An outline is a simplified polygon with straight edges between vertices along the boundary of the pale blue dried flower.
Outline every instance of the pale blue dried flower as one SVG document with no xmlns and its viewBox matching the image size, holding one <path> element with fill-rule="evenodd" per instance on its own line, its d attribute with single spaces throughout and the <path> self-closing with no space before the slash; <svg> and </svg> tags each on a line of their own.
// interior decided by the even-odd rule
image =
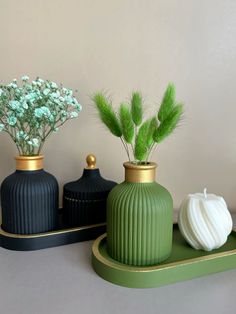
<svg viewBox="0 0 236 314">
<path fill-rule="evenodd" d="M 59 107 L 64 109 L 64 104 L 62 104 L 58 98 L 53 98 L 53 105 L 57 104 L 58 106 Z"/>
<path fill-rule="evenodd" d="M 30 84 L 25 84 L 25 89 L 27 92 L 31 92 L 33 89 L 32 85 Z"/>
<path fill-rule="evenodd" d="M 50 89 L 47 88 L 43 90 L 43 94 L 46 96 L 50 93 Z"/>
<path fill-rule="evenodd" d="M 18 108 L 16 114 L 16 116 L 21 118 L 22 117 L 24 116 L 24 112 L 25 112 L 23 108 Z"/>
<path fill-rule="evenodd" d="M 82 109 L 82 105 L 78 103 L 75 107 L 78 112 L 79 110 L 79 113 Z"/>
<path fill-rule="evenodd" d="M 33 139 L 27 142 L 28 144 L 34 147 L 39 147 L 40 143 L 39 145 L 39 140 L 37 138 L 33 138 Z"/>
<path fill-rule="evenodd" d="M 43 110 L 43 114 L 46 116 L 50 116 L 51 114 L 51 113 L 48 107 L 44 106 L 40 108 Z"/>
<path fill-rule="evenodd" d="M 29 80 L 29 77 L 26 75 L 25 75 L 21 77 L 21 80 L 25 82 Z"/>
<path fill-rule="evenodd" d="M 36 108 L 34 112 L 35 117 L 40 118 L 43 116 L 43 110 L 40 108 Z"/>
<path fill-rule="evenodd" d="M 4 130 L 4 128 L 5 128 L 3 124 L 0 124 L 0 132 Z"/>
<path fill-rule="evenodd" d="M 22 93 L 22 88 L 19 88 L 19 87 L 15 89 L 15 94 L 17 95 L 21 95 Z"/>
<path fill-rule="evenodd" d="M 15 88 L 13 89 L 17 88 L 17 84 L 16 84 L 12 82 L 13 83 L 8 84 L 8 87 Z"/>
<path fill-rule="evenodd" d="M 52 114 L 48 116 L 49 120 L 49 121 L 53 123 L 55 120 L 53 115 Z"/>
<path fill-rule="evenodd" d="M 69 96 L 72 96 L 73 95 L 73 91 L 70 89 L 64 88 L 62 89 L 65 94 Z"/>
<path fill-rule="evenodd" d="M 51 97 L 54 98 L 59 98 L 60 96 L 60 95 L 59 91 L 58 91 L 51 93 Z"/>
<path fill-rule="evenodd" d="M 16 110 L 20 108 L 20 104 L 21 105 L 19 101 L 13 100 L 9 102 L 9 105 L 12 110 Z"/>
<path fill-rule="evenodd" d="M 31 103 L 32 103 L 36 100 L 38 99 L 38 94 L 35 90 L 35 92 L 31 92 L 25 96 L 25 99 Z"/>
<path fill-rule="evenodd" d="M 66 96 L 65 99 L 66 103 L 72 105 L 74 104 L 73 98 L 70 96 Z"/>
<path fill-rule="evenodd" d="M 21 104 L 24 109 L 28 109 L 28 105 L 24 100 Z"/>
<path fill-rule="evenodd" d="M 49 107 L 43 106 L 39 108 L 36 108 L 34 112 L 34 113 L 37 118 L 42 118 L 42 116 L 49 117 L 49 118 L 51 117 L 51 113 L 49 109 L 47 108 Z"/>
<path fill-rule="evenodd" d="M 14 126 L 16 124 L 17 120 L 18 119 L 14 116 L 10 116 L 7 118 L 7 122 L 10 126 Z"/>
<path fill-rule="evenodd" d="M 74 97 L 72 97 L 73 101 L 73 104 L 77 105 L 78 103 L 77 99 Z"/>
<path fill-rule="evenodd" d="M 42 84 L 44 83 L 44 80 L 40 78 L 35 79 Z"/>
<path fill-rule="evenodd" d="M 71 112 L 70 114 L 70 118 L 77 118 L 78 116 L 78 112 Z"/>
<path fill-rule="evenodd" d="M 58 87 L 56 83 L 55 82 L 51 82 L 51 87 L 53 88 L 57 88 Z"/>
<path fill-rule="evenodd" d="M 27 140 L 28 139 L 28 135 L 23 131 L 20 131 L 16 133 L 16 135 L 17 139 L 22 140 Z"/>
<path fill-rule="evenodd" d="M 66 117 L 67 116 L 67 112 L 64 110 L 61 111 L 61 116 Z"/>
<path fill-rule="evenodd" d="M 37 138 L 33 138 L 32 141 L 34 147 L 39 147 L 39 140 Z"/>
</svg>

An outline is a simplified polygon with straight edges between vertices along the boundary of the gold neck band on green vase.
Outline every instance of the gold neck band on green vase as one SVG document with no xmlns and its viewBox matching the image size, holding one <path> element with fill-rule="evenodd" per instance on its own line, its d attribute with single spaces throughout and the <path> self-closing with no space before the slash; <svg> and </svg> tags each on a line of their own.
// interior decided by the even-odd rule
<svg viewBox="0 0 236 314">
<path fill-rule="evenodd" d="M 150 162 L 146 164 L 134 164 L 129 162 L 125 162 L 123 165 L 125 169 L 125 181 L 127 182 L 140 183 L 150 183 L 155 181 L 157 164 L 153 162 Z"/>
<path fill-rule="evenodd" d="M 16 163 L 16 170 L 29 171 L 31 171 L 43 169 L 43 160 L 44 156 L 40 155 L 38 156 L 19 156 L 15 157 Z"/>
</svg>

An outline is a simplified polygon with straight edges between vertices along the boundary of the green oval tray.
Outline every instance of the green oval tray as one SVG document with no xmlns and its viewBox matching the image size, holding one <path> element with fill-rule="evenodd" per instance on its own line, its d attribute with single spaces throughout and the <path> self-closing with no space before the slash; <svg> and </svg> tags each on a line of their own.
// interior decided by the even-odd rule
<svg viewBox="0 0 236 314">
<path fill-rule="evenodd" d="M 232 231 L 226 244 L 220 248 L 211 252 L 199 251 L 192 248 L 187 244 L 181 235 L 177 225 L 174 225 L 173 240 L 173 247 L 171 256 L 164 262 L 158 265 L 147 267 L 134 267 L 120 263 L 112 259 L 107 253 L 106 240 L 106 234 L 104 234 L 95 240 L 92 249 L 92 264 L 95 271 L 99 276 L 108 281 L 118 285 L 133 288 L 151 288 L 191 279 L 234 268 L 236 267 L 236 232 Z"/>
</svg>

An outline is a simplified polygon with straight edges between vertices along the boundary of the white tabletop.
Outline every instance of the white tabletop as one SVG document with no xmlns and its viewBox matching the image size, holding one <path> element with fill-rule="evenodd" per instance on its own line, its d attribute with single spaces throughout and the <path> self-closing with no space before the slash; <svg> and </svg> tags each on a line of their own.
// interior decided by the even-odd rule
<svg viewBox="0 0 236 314">
<path fill-rule="evenodd" d="M 117 313 L 122 314 L 145 314 L 149 313 L 174 314 L 210 313 L 219 314 L 236 313 L 236 269 L 204 277 L 159 288 L 145 289 L 130 289 L 117 286 L 105 281 L 96 275 L 91 266 L 91 249 L 92 241 L 30 252 L 16 252 L 0 248 L 0 314 L 67 314 L 78 313 L 83 314 L 92 313 L 113 314 Z"/>
</svg>

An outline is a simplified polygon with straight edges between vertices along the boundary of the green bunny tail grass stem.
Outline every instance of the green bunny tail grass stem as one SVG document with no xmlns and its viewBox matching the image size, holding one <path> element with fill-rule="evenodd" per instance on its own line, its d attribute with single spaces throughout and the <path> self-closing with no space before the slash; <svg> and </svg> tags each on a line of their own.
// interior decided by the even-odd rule
<svg viewBox="0 0 236 314">
<path fill-rule="evenodd" d="M 154 133 L 156 130 L 158 126 L 158 122 L 156 117 L 154 117 L 150 120 L 149 131 L 148 129 L 147 139 L 147 143 L 148 147 L 150 147 L 154 141 L 153 137 Z"/>
<path fill-rule="evenodd" d="M 136 160 L 142 161 L 145 160 L 148 152 L 148 147 L 147 138 L 149 133 L 151 121 L 150 119 L 143 123 L 139 129 L 138 133 L 135 140 L 134 156 Z"/>
<path fill-rule="evenodd" d="M 141 93 L 137 92 L 133 92 L 131 100 L 131 112 L 133 121 L 137 127 L 138 126 L 141 125 L 143 116 L 142 99 Z"/>
<path fill-rule="evenodd" d="M 101 121 L 102 121 L 114 136 L 121 137 L 122 135 L 122 131 L 120 126 L 119 121 L 112 107 L 112 106 L 106 97 L 101 93 L 96 93 L 92 98 L 98 110 Z"/>
<path fill-rule="evenodd" d="M 177 126 L 183 113 L 183 104 L 177 104 L 169 114 L 167 118 L 163 121 L 161 123 L 154 133 L 154 135 L 153 137 L 155 142 L 159 143 L 172 133 Z"/>
<path fill-rule="evenodd" d="M 130 144 L 132 143 L 134 136 L 134 125 L 131 114 L 130 110 L 127 104 L 122 103 L 120 106 L 119 114 L 120 118 L 120 123 L 123 136 L 126 142 Z"/>
<path fill-rule="evenodd" d="M 168 117 L 170 113 L 173 109 L 175 102 L 175 88 L 174 84 L 170 83 L 167 88 L 163 97 L 161 105 L 158 112 L 158 118 L 160 122 L 162 122 Z"/>
</svg>

